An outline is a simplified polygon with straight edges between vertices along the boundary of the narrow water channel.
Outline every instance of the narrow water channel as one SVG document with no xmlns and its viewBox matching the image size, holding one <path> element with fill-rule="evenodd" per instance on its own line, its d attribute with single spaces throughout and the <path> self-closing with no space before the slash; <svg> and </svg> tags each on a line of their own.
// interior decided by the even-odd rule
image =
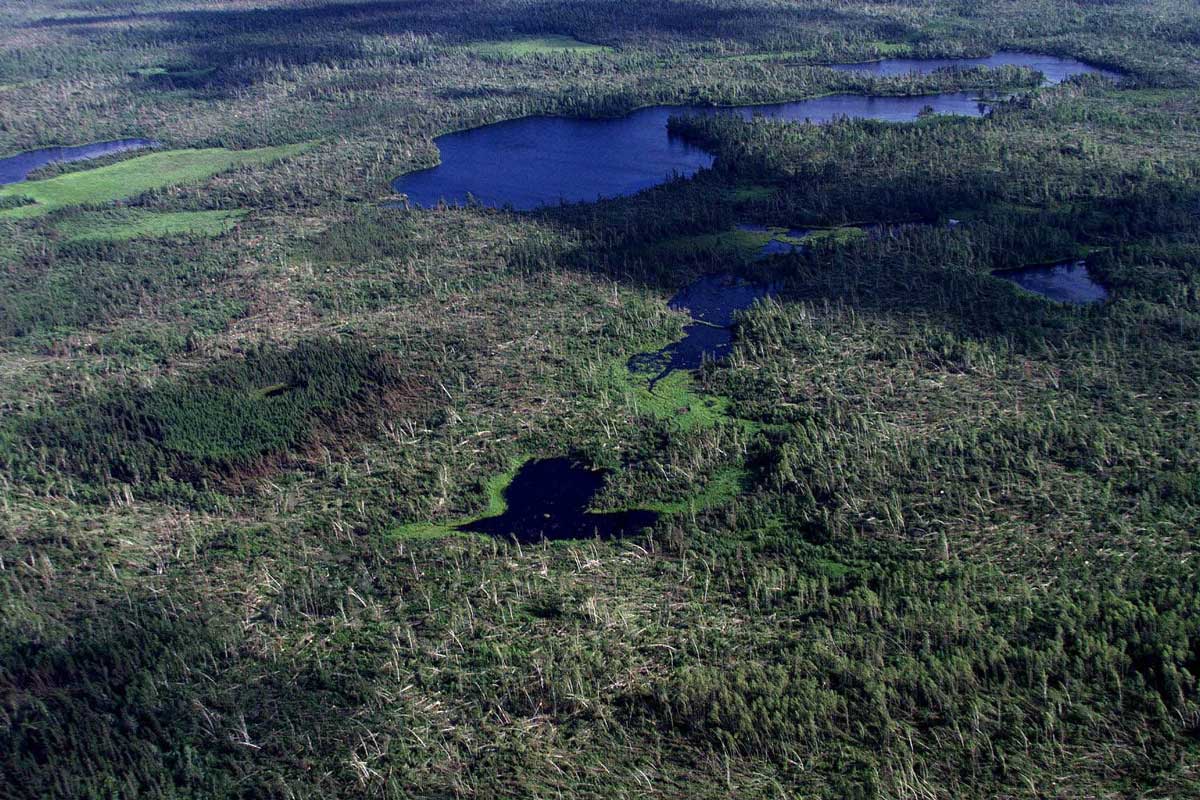
<svg viewBox="0 0 1200 800">
<path fill-rule="evenodd" d="M 45 148 L 23 152 L 0 160 L 0 185 L 23 182 L 31 172 L 53 163 L 66 163 L 93 159 L 112 154 L 133 150 L 157 147 L 158 143 L 148 139 L 138 139 L 134 138 L 92 143 L 78 146 Z"/>
</svg>

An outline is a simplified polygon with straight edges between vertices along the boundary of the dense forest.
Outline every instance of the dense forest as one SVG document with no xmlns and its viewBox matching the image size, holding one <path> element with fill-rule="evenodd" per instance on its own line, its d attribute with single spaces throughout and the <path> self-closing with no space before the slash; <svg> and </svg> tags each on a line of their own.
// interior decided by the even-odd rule
<svg viewBox="0 0 1200 800">
<path fill-rule="evenodd" d="M 41 165 L 0 188 L 0 796 L 15 798 L 799 797 L 842 798 L 1180 798 L 1200 795 L 1200 401 L 1200 8 L 1188 1 L 490 0 L 460 4 L 418 0 L 0 0 L 0 161 L 31 149 L 139 137 L 146 147 Z M 662 104 L 671 146 L 712 155 L 711 165 L 612 197 L 520 211 L 483 202 L 412 204 L 392 180 L 446 160 L 436 137 L 527 117 L 611 120 Z M 522 468 L 550 457 L 581 465 L 601 486 L 580 518 L 630 514 L 640 530 L 542 541 L 485 531 L 512 507 Z M 849 96 L 932 103 L 903 122 L 835 114 L 826 124 L 719 108 Z M 838 67 L 891 59 L 979 59 L 1005 51 L 1074 59 L 1093 68 L 1054 83 L 1028 64 L 893 72 Z M 1009 277 L 1069 265 L 1083 271 L 1104 300 L 1057 303 Z M 750 298 L 718 323 L 687 302 L 699 279 L 719 275 Z M 641 371 L 638 356 L 671 352 L 690 336 L 722 343 L 694 369 Z M 933 113 L 936 97 L 968 96 L 977 113 Z"/>
</svg>

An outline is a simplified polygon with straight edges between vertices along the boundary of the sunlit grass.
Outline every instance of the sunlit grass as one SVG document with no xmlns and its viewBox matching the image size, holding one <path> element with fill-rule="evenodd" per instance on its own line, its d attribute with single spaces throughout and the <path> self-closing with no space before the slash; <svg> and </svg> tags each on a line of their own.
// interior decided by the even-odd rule
<svg viewBox="0 0 1200 800">
<path fill-rule="evenodd" d="M 230 230 L 246 216 L 247 212 L 243 210 L 152 212 L 129 210 L 128 211 L 96 213 L 60 222 L 55 228 L 69 241 L 114 241 L 138 238 L 155 238 L 178 235 L 189 235 L 209 237 L 222 234 Z"/>
<path fill-rule="evenodd" d="M 528 455 L 521 455 L 511 460 L 509 469 L 488 479 L 485 485 L 487 504 L 484 510 L 478 514 L 443 523 L 423 521 L 402 524 L 388 532 L 391 538 L 408 540 L 435 539 L 450 535 L 469 536 L 475 535 L 458 530 L 462 526 L 483 519 L 503 515 L 507 510 L 507 503 L 504 494 L 522 466 L 533 458 Z"/>
<path fill-rule="evenodd" d="M 546 35 L 548 36 L 524 37 L 500 41 L 472 43 L 466 47 L 479 55 L 504 56 L 526 56 L 530 55 L 570 53 L 575 54 L 595 54 L 611 51 L 612 47 L 579 41 L 573 37 L 561 35 Z"/>
<path fill-rule="evenodd" d="M 130 198 L 151 190 L 182 183 L 202 181 L 218 173 L 240 165 L 262 163 L 295 155 L 307 148 L 307 143 L 237 151 L 220 148 L 177 150 L 153 153 L 97 168 L 69 173 L 38 181 L 31 181 L 0 187 L 0 201 L 10 198 L 29 198 L 34 203 L 0 211 L 0 217 L 16 218 L 37 216 L 59 208 L 79 205 L 104 203 Z"/>
</svg>

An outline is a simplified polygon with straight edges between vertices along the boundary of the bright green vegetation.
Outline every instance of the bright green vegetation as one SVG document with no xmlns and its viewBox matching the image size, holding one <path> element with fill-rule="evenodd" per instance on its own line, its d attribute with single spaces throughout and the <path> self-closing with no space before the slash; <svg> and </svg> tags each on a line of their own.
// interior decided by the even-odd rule
<svg viewBox="0 0 1200 800">
<path fill-rule="evenodd" d="M 40 0 L 0 5 L 0 152 L 142 134 L 180 147 L 5 188 L 0 212 L 0 796 L 7 798 L 756 798 L 1186 798 L 1200 796 L 1200 477 L 1200 39 L 1200 9 L 1180 0 L 844 3 L 833 0 L 325 3 Z M 623 199 L 517 215 L 482 208 L 407 210 L 383 207 L 393 175 L 432 162 L 436 134 L 519 115 L 618 113 L 648 103 L 761 102 L 830 93 L 1010 89 L 1020 75 L 968 74 L 885 80 L 807 66 L 876 57 L 980 55 L 1001 48 L 1060 53 L 1128 71 L 1129 86 L 1083 79 L 1021 95 L 985 119 L 930 118 L 908 125 L 678 119 L 673 132 L 714 152 L 715 169 Z M 519 547 L 451 527 L 504 509 L 503 494 L 522 459 L 567 454 L 610 472 L 596 509 L 655 509 L 663 515 L 646 536 Z M 730 359 L 648 385 L 626 359 L 678 338 L 684 318 L 666 300 L 700 275 L 721 270 L 778 286 L 777 296 L 738 316 Z M 1044 301 L 991 273 L 1079 253 L 1112 297 L 1080 309 Z M 613 46 L 581 57 L 480 55 L 472 46 L 564 32 Z M 763 238 L 735 231 L 744 222 L 818 230 L 833 244 L 756 260 Z M 13 207 L 24 192 L 48 185 L 60 205 Z M 927 223 L 876 237 L 847 226 L 888 221 Z M 174 235 L 218 232 L 240 211 L 254 221 L 230 236 Z"/>
<path fill-rule="evenodd" d="M 519 57 L 523 56 L 568 53 L 573 54 L 594 54 L 612 51 L 610 47 L 580 41 L 570 36 L 560 35 L 546 35 L 517 38 L 499 41 L 473 43 L 466 48 L 479 55 Z"/>
<path fill-rule="evenodd" d="M 801 243 L 816 247 L 825 246 L 843 246 L 867 239 L 867 234 L 862 229 L 855 227 L 839 227 L 837 228 L 813 230 L 799 240 Z"/>
<path fill-rule="evenodd" d="M 528 455 L 511 459 L 510 469 L 486 479 L 483 487 L 487 505 L 480 513 L 447 523 L 425 522 L 416 522 L 403 524 L 390 531 L 389 535 L 401 540 L 410 540 L 433 539 L 455 535 L 472 535 L 459 532 L 457 528 L 479 520 L 504 514 L 508 507 L 504 494 L 522 465 L 531 459 Z"/>
<path fill-rule="evenodd" d="M 70 241 L 77 242 L 96 241 L 116 241 L 135 238 L 183 235 L 211 237 L 225 233 L 245 217 L 247 212 L 243 210 L 152 212 L 137 210 L 96 213 L 58 222 L 56 228 Z"/>
<path fill-rule="evenodd" d="M 646 504 L 646 509 L 665 514 L 694 513 L 726 505 L 745 492 L 748 482 L 748 474 L 744 469 L 735 467 L 726 467 L 719 470 L 709 477 L 702 489 L 684 499 L 672 501 L 659 501 Z"/>
<path fill-rule="evenodd" d="M 130 198 L 152 190 L 184 183 L 202 181 L 218 173 L 240 165 L 260 163 L 295 155 L 305 149 L 304 144 L 238 151 L 216 148 L 157 152 L 93 169 L 67 173 L 43 180 L 0 186 L 0 202 L 7 198 L 28 198 L 34 203 L 0 211 L 0 217 L 21 218 L 40 215 L 63 207 L 105 203 Z"/>
<path fill-rule="evenodd" d="M 727 420 L 728 401 L 723 397 L 706 395 L 699 391 L 691 374 L 686 371 L 675 371 L 660 380 L 651 392 L 647 385 L 653 374 L 631 373 L 622 361 L 611 364 L 598 389 L 601 398 L 617 404 L 624 404 L 631 413 L 646 416 L 668 423 L 671 427 L 686 431 L 698 428 L 708 428 Z"/>
</svg>

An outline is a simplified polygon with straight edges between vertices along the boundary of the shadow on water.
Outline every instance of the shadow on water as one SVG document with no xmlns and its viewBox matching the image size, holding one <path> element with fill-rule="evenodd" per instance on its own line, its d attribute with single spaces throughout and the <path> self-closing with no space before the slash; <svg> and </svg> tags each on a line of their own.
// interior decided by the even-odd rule
<svg viewBox="0 0 1200 800">
<path fill-rule="evenodd" d="M 1042 265 L 993 272 L 996 277 L 1015 283 L 1025 290 L 1039 294 L 1055 301 L 1081 305 L 1103 302 L 1108 296 L 1107 290 L 1091 278 L 1084 260 L 1050 265 Z"/>
<path fill-rule="evenodd" d="M 774 295 L 777 290 L 776 285 L 752 282 L 730 274 L 717 274 L 703 277 L 679 291 L 669 302 L 669 308 L 687 311 L 695 321 L 685 327 L 683 338 L 655 352 L 638 354 L 629 359 L 627 366 L 632 372 L 647 373 L 657 370 L 649 385 L 651 392 L 657 383 L 676 370 L 692 370 L 700 368 L 706 361 L 715 361 L 727 356 L 733 345 L 733 326 L 735 313 L 749 308 L 760 299 Z"/>
<path fill-rule="evenodd" d="M 606 472 L 590 469 L 567 458 L 552 458 L 527 462 L 518 472 L 504 494 L 508 509 L 500 515 L 478 520 L 459 526 L 459 530 L 486 534 L 515 541 L 523 544 L 549 540 L 608 538 L 635 533 L 654 524 L 659 516 L 657 512 L 641 510 L 606 513 L 589 512 L 587 508 L 603 484 Z"/>
<path fill-rule="evenodd" d="M 133 150 L 157 147 L 159 144 L 153 140 L 133 138 L 87 144 L 79 146 L 46 148 L 24 152 L 0 160 L 0 185 L 22 182 L 33 171 L 53 163 L 66 163 L 93 159 L 112 154 Z"/>
</svg>

